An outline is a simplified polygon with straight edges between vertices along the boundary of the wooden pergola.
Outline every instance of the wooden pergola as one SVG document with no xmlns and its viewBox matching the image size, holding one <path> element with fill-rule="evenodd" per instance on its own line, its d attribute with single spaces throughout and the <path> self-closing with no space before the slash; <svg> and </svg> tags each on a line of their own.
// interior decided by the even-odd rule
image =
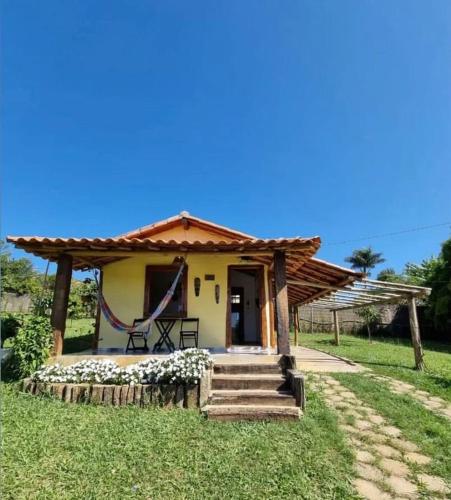
<svg viewBox="0 0 451 500">
<path fill-rule="evenodd" d="M 424 300 L 430 294 L 431 288 L 374 280 L 364 278 L 341 287 L 337 287 L 319 282 L 307 281 L 303 282 L 304 286 L 315 287 L 319 290 L 328 292 L 315 299 L 299 302 L 296 306 L 309 304 L 314 308 L 330 310 L 333 318 L 335 342 L 339 346 L 340 338 L 339 312 L 346 310 L 369 306 L 406 303 L 408 307 L 410 328 L 415 357 L 415 367 L 419 370 L 424 370 L 424 362 L 416 304 L 418 300 Z M 295 328 L 298 329 L 297 306 L 295 311 Z"/>
</svg>

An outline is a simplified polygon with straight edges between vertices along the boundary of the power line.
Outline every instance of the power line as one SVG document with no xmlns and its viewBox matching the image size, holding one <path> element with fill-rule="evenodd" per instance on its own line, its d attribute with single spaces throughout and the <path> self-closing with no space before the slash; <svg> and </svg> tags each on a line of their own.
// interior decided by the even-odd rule
<svg viewBox="0 0 451 500">
<path fill-rule="evenodd" d="M 421 226 L 413 228 L 403 230 L 395 232 L 385 233 L 378 234 L 359 238 L 330 243 L 325 243 L 321 246 L 329 246 L 338 245 L 368 240 L 369 239 L 373 239 L 392 236 L 414 232 L 417 232 L 423 230 L 450 225 L 451 228 L 451 222 L 445 222 L 443 223 L 425 226 Z"/>
</svg>

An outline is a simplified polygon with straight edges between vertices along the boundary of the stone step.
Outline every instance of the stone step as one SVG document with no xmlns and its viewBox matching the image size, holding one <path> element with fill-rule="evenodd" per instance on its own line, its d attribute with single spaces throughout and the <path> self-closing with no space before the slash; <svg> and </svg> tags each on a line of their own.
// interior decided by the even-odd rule
<svg viewBox="0 0 451 500">
<path fill-rule="evenodd" d="M 230 390 L 251 389 L 274 390 L 281 390 L 286 389 L 288 385 L 285 377 L 281 375 L 259 374 L 213 374 L 211 388 L 213 390 Z"/>
<path fill-rule="evenodd" d="M 230 363 L 225 364 L 214 364 L 214 373 L 217 374 L 282 374 L 282 370 L 280 366 L 276 363 L 254 363 L 250 364 Z"/>
<path fill-rule="evenodd" d="M 278 406 L 242 405 L 207 405 L 201 410 L 209 419 L 221 421 L 240 421 L 245 420 L 249 421 L 266 420 L 273 420 L 294 421 L 298 420 L 303 412 L 297 407 Z"/>
<path fill-rule="evenodd" d="M 296 401 L 292 393 L 288 391 L 260 390 L 215 390 L 210 393 L 209 404 L 212 405 L 243 405 L 274 406 L 286 406 L 291 407 L 296 406 Z"/>
</svg>

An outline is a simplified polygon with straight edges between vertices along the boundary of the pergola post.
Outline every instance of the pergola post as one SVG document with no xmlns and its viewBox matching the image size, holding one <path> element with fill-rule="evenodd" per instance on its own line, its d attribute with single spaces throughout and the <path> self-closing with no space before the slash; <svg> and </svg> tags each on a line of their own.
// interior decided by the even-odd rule
<svg viewBox="0 0 451 500">
<path fill-rule="evenodd" d="M 415 367 L 417 370 L 424 371 L 424 362 L 423 358 L 424 356 L 421 342 L 419 325 L 418 320 L 415 298 L 413 295 L 408 297 L 408 302 L 409 318 L 411 334 L 412 342 L 414 350 L 415 362 Z"/>
<path fill-rule="evenodd" d="M 299 325 L 298 312 L 298 307 L 293 305 L 292 310 L 293 319 L 294 339 L 294 345 L 297 346 L 298 344 Z"/>
<path fill-rule="evenodd" d="M 338 315 L 338 311 L 336 310 L 332 310 L 333 320 L 334 325 L 335 345 L 339 346 L 340 342 L 340 328 Z"/>
<path fill-rule="evenodd" d="M 276 300 L 277 322 L 277 337 L 278 353 L 284 355 L 290 355 L 289 330 L 289 317 L 288 294 L 286 275 L 286 261 L 285 252 L 277 250 L 274 254 L 274 272 Z"/>
<path fill-rule="evenodd" d="M 63 342 L 66 324 L 68 304 L 72 273 L 72 267 L 73 259 L 71 255 L 65 254 L 61 254 L 58 259 L 57 270 L 53 298 L 53 302 L 51 316 L 51 324 L 53 331 L 54 343 L 53 354 L 57 356 L 62 354 L 63 348 Z"/>
</svg>

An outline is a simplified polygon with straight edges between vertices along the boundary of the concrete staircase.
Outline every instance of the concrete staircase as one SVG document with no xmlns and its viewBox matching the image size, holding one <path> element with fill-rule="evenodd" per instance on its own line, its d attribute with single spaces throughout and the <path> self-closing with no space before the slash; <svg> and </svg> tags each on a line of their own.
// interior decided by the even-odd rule
<svg viewBox="0 0 451 500">
<path fill-rule="evenodd" d="M 215 364 L 211 381 L 211 389 L 208 400 L 208 404 L 201 409 L 209 419 L 224 421 L 253 420 L 298 420 L 302 413 L 301 409 L 297 406 L 295 397 L 285 374 L 277 363 L 254 363 L 252 364 Z"/>
</svg>

